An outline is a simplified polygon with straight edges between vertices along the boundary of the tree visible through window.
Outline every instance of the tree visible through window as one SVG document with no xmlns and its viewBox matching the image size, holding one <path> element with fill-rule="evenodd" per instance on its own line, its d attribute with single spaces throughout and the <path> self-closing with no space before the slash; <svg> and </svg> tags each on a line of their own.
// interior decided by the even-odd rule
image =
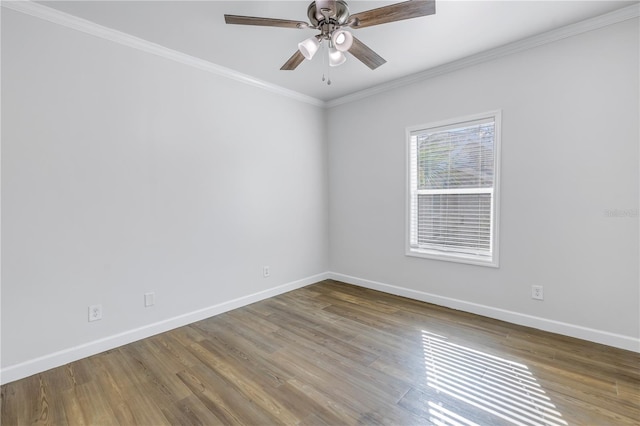
<svg viewBox="0 0 640 426">
<path fill-rule="evenodd" d="M 497 266 L 497 203 L 500 112 L 493 112 L 488 114 L 408 129 L 409 159 L 408 254 L 413 255 Z"/>
</svg>

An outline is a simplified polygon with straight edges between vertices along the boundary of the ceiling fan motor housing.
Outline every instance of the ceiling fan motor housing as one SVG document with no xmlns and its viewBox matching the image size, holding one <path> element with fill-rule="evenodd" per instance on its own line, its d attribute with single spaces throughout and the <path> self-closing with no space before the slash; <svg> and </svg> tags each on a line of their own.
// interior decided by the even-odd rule
<svg viewBox="0 0 640 426">
<path fill-rule="evenodd" d="M 329 20 L 338 25 L 344 25 L 347 21 L 349 17 L 349 10 L 345 1 L 341 0 L 337 0 L 335 3 L 335 11 L 330 11 Z M 315 0 L 308 7 L 307 15 L 312 26 L 320 28 L 326 19 L 321 10 L 318 10 Z"/>
</svg>

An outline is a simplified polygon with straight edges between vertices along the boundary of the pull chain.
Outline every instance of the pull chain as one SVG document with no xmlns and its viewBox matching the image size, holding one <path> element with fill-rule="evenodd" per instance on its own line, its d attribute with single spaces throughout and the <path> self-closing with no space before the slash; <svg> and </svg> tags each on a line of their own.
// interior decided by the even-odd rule
<svg viewBox="0 0 640 426">
<path fill-rule="evenodd" d="M 326 68 L 327 74 L 327 85 L 331 85 L 330 70 L 331 68 L 329 64 L 328 57 L 330 51 L 329 48 L 329 44 L 327 44 L 326 50 L 326 54 L 322 56 L 324 56 L 324 63 Z"/>
<path fill-rule="evenodd" d="M 322 81 L 325 82 L 325 80 L 327 85 L 331 85 L 330 72 L 330 67 L 328 62 L 329 48 L 327 45 L 326 48 L 324 42 L 321 46 L 322 51 L 323 65 L 324 71 L 323 69 Z M 325 79 L 325 75 L 326 73 L 326 77 Z"/>
<path fill-rule="evenodd" d="M 327 68 L 326 65 L 327 60 L 326 62 L 325 48 L 323 43 L 322 48 L 322 52 L 323 64 L 323 70 L 322 81 L 325 82 L 325 74 L 324 70 Z"/>
</svg>

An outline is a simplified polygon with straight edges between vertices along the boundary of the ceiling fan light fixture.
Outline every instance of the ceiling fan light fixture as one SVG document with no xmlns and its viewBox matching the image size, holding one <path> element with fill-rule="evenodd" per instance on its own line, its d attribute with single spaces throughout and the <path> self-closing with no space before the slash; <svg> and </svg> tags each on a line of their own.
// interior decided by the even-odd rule
<svg viewBox="0 0 640 426">
<path fill-rule="evenodd" d="M 318 50 L 320 45 L 320 43 L 316 37 L 311 37 L 299 43 L 298 44 L 298 49 L 307 60 L 311 60 Z"/>
<path fill-rule="evenodd" d="M 343 52 L 347 51 L 351 48 L 353 41 L 353 37 L 351 33 L 344 30 L 340 29 L 335 31 L 334 31 L 331 37 L 332 42 L 335 47 L 338 51 Z"/>
<path fill-rule="evenodd" d="M 333 47 L 332 46 L 329 50 L 329 64 L 331 67 L 335 67 L 340 65 L 344 63 L 346 60 L 346 56 L 340 51 Z"/>
</svg>

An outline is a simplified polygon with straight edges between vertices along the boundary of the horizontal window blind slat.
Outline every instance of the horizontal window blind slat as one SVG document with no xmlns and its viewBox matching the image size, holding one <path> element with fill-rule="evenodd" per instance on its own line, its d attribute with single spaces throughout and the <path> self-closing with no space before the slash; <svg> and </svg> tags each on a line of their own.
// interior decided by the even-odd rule
<svg viewBox="0 0 640 426">
<path fill-rule="evenodd" d="M 434 227 L 428 228 L 418 227 L 419 235 L 431 235 L 435 236 L 440 235 L 448 235 L 459 238 L 462 237 L 476 238 L 489 237 L 490 234 L 487 232 L 476 232 L 471 228 L 458 229 L 454 232 L 449 228 L 446 229 L 447 233 L 444 232 L 445 227 Z"/>
<path fill-rule="evenodd" d="M 426 240 L 418 240 L 418 243 L 439 245 L 442 246 L 456 246 L 469 247 L 489 249 L 489 241 L 470 242 L 466 240 L 444 239 L 432 239 Z"/>
</svg>

